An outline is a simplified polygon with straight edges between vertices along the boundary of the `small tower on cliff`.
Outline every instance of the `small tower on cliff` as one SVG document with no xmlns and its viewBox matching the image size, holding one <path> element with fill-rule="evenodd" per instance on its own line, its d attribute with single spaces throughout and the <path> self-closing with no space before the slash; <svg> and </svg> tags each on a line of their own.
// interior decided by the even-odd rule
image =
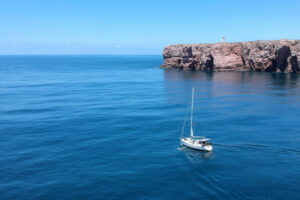
<svg viewBox="0 0 300 200">
<path fill-rule="evenodd" d="M 222 43 L 225 43 L 226 41 L 225 37 L 223 35 L 222 39 Z"/>
</svg>

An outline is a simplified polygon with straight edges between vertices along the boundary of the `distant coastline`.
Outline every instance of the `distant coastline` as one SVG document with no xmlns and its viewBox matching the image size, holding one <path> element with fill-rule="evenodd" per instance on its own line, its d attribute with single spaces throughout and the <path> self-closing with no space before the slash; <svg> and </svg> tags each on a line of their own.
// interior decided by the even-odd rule
<svg viewBox="0 0 300 200">
<path fill-rule="evenodd" d="M 296 73 L 300 73 L 300 40 L 291 40 L 281 39 L 283 40 L 265 41 L 239 42 L 234 42 L 228 43 L 226 42 L 206 44 L 188 44 L 170 45 L 166 47 L 163 52 L 164 62 L 161 66 L 163 68 L 177 68 L 185 70 L 225 71 L 252 71 L 275 72 Z"/>
</svg>

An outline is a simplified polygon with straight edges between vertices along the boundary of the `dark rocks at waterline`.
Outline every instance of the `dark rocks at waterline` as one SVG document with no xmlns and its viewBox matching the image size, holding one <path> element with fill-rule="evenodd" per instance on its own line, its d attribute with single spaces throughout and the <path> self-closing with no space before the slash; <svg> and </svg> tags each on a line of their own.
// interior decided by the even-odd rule
<svg viewBox="0 0 300 200">
<path fill-rule="evenodd" d="M 221 71 L 254 71 L 275 72 L 300 73 L 300 40 L 276 40 L 274 41 L 264 41 L 242 42 L 227 43 L 201 44 L 170 45 L 165 48 L 163 53 L 164 61 L 162 68 L 176 68 L 192 70 Z"/>
</svg>

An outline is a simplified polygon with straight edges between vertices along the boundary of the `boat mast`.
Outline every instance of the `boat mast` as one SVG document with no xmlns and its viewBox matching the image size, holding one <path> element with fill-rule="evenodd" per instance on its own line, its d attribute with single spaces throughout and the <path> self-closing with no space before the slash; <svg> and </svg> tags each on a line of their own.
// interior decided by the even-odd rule
<svg viewBox="0 0 300 200">
<path fill-rule="evenodd" d="M 191 139 L 194 135 L 193 132 L 192 122 L 193 116 L 193 105 L 194 91 L 194 87 L 192 90 L 192 99 L 191 112 L 191 126 L 190 124 L 191 130 L 190 134 L 191 136 L 190 135 Z"/>
</svg>

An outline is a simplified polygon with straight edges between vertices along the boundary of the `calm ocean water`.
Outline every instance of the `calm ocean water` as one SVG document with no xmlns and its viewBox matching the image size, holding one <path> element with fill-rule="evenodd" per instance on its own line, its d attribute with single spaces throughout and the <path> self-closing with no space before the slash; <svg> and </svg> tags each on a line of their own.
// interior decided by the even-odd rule
<svg viewBox="0 0 300 200">
<path fill-rule="evenodd" d="M 0 199 L 44 199 L 73 199 L 238 199 L 300 199 L 300 76 L 296 74 L 254 73 L 216 73 L 194 72 L 158 69 L 162 61 L 161 56 L 0 56 Z M 214 143 L 214 152 L 206 153 L 180 147 L 179 142 L 180 133 L 187 109 L 190 105 L 192 87 L 195 87 L 195 134 L 212 138 Z"/>
</svg>

